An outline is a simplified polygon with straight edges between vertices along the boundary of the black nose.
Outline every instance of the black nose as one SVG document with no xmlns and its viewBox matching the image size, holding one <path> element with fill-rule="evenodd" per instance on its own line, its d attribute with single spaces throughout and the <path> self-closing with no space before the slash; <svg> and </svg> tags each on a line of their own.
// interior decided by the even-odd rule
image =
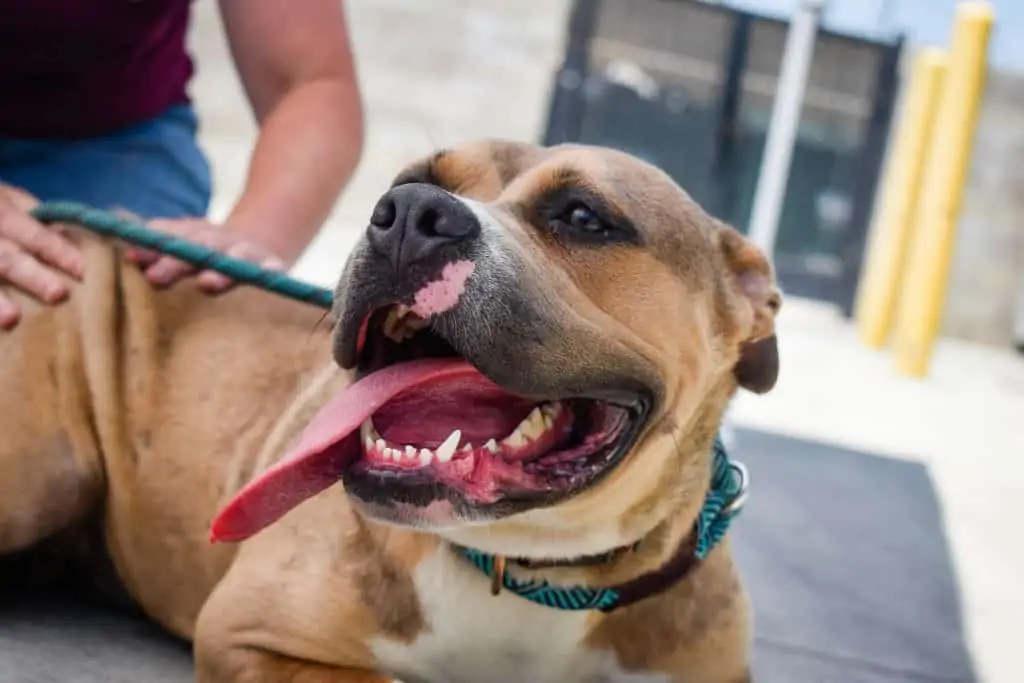
<svg viewBox="0 0 1024 683">
<path fill-rule="evenodd" d="M 478 220 L 469 207 L 449 193 L 436 186 L 422 183 L 411 183 L 393 188 L 383 195 L 373 211 L 367 231 L 367 239 L 376 251 L 390 260 L 398 273 L 403 273 L 412 265 L 436 256 L 448 247 L 471 240 L 479 235 L 481 227 Z"/>
</svg>

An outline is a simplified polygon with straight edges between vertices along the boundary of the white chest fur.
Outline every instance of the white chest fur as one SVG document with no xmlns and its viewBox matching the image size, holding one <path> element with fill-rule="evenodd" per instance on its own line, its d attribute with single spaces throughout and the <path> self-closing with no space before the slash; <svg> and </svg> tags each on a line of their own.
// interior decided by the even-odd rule
<svg viewBox="0 0 1024 683">
<path fill-rule="evenodd" d="M 459 560 L 449 551 L 440 549 L 419 564 L 414 574 L 414 581 L 429 629 L 409 645 L 381 639 L 373 643 L 373 651 L 381 665 L 405 683 L 550 683 L 667 683 L 669 677 L 625 672 L 617 664 L 614 653 L 591 650 L 582 643 L 590 613 L 557 610 L 537 605 L 513 594 L 489 595 L 489 579 L 468 564 Z"/>
</svg>

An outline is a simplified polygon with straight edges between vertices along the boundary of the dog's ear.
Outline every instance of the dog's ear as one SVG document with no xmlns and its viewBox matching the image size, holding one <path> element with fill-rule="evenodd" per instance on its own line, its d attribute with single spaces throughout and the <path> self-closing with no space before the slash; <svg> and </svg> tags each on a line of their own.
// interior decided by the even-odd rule
<svg viewBox="0 0 1024 683">
<path fill-rule="evenodd" d="M 761 250 L 757 248 L 732 227 L 719 223 L 716 233 L 726 268 L 732 296 L 739 302 L 734 309 L 740 336 L 740 356 L 734 368 L 734 374 L 740 386 L 754 393 L 762 394 L 771 390 L 777 382 L 780 365 L 774 320 L 781 307 L 781 294 L 775 284 L 771 266 Z"/>
</svg>

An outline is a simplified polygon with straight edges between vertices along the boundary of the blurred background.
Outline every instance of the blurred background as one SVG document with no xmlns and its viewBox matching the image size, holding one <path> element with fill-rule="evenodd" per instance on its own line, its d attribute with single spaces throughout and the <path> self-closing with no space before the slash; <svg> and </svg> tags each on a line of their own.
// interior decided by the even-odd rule
<svg viewBox="0 0 1024 683">
<path fill-rule="evenodd" d="M 878 228 L 883 185 L 916 57 L 924 46 L 950 47 L 956 0 L 830 0 L 823 10 L 809 65 L 772 254 L 787 298 L 779 321 L 783 371 L 777 390 L 765 397 L 739 396 L 731 415 L 730 441 L 755 478 L 751 503 L 736 531 L 738 552 L 753 589 L 758 615 L 758 681 L 1021 681 L 1019 624 L 1024 622 L 1024 543 L 1019 542 L 1024 479 L 1024 358 L 1013 349 L 1024 342 L 1024 10 L 1020 0 L 994 0 L 995 20 L 949 271 L 937 342 L 925 373 L 901 373 L 886 349 L 861 341 L 854 312 L 871 240 Z M 347 0 L 366 115 L 367 142 L 358 173 L 323 231 L 294 271 L 302 277 L 329 285 L 393 174 L 411 159 L 462 140 L 487 136 L 544 142 L 579 141 L 621 148 L 663 167 L 714 214 L 748 230 L 791 17 L 799 8 L 798 0 L 551 0 L 527 2 L 520 0 Z M 224 45 L 214 3 L 197 3 L 192 45 L 200 69 L 195 83 L 204 143 L 215 170 L 214 217 L 222 216 L 241 188 L 255 130 Z"/>
</svg>

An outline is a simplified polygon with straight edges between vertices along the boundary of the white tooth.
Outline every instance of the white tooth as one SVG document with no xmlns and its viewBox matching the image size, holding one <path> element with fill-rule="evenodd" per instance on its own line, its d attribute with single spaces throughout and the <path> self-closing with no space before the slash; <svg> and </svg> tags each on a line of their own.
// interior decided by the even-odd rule
<svg viewBox="0 0 1024 683">
<path fill-rule="evenodd" d="M 521 447 L 527 444 L 527 438 L 518 427 L 516 430 L 502 441 L 503 444 L 513 447 Z"/>
<path fill-rule="evenodd" d="M 485 449 L 492 453 L 499 453 L 499 447 L 496 441 L 492 438 L 485 443 L 484 446 Z"/>
<path fill-rule="evenodd" d="M 458 446 L 461 436 L 461 430 L 455 429 L 435 450 L 435 455 L 440 462 L 446 462 L 450 461 Z"/>
<path fill-rule="evenodd" d="M 520 431 L 527 439 L 535 440 L 544 433 L 544 423 L 542 414 L 539 408 L 534 408 L 528 416 L 520 425 L 517 431 Z"/>
<path fill-rule="evenodd" d="M 371 453 L 374 449 L 374 442 L 372 438 L 366 437 L 364 440 L 364 448 L 366 453 Z"/>
<path fill-rule="evenodd" d="M 466 442 L 463 446 L 461 450 L 465 452 L 470 452 L 473 450 L 473 446 L 470 442 Z"/>
<path fill-rule="evenodd" d="M 544 413 L 543 418 L 543 423 L 545 431 L 553 429 L 554 422 L 550 415 Z"/>
<path fill-rule="evenodd" d="M 400 336 L 398 333 L 402 315 L 398 311 L 397 307 L 393 307 L 389 312 L 382 326 L 382 330 L 386 336 L 396 341 L 401 341 Z"/>
<path fill-rule="evenodd" d="M 421 449 L 419 452 L 419 461 L 421 466 L 428 466 L 432 462 L 434 455 L 430 450 L 426 449 Z M 438 456 L 439 461 L 441 456 Z"/>
<path fill-rule="evenodd" d="M 386 442 L 382 438 L 378 438 L 375 443 L 376 449 L 382 452 L 386 452 L 388 449 Z"/>
<path fill-rule="evenodd" d="M 410 445 L 405 445 L 405 457 L 410 459 L 416 457 L 417 451 L 415 447 Z"/>
<path fill-rule="evenodd" d="M 383 460 L 391 460 L 391 448 L 384 448 L 382 449 L 375 449 Z"/>
</svg>

